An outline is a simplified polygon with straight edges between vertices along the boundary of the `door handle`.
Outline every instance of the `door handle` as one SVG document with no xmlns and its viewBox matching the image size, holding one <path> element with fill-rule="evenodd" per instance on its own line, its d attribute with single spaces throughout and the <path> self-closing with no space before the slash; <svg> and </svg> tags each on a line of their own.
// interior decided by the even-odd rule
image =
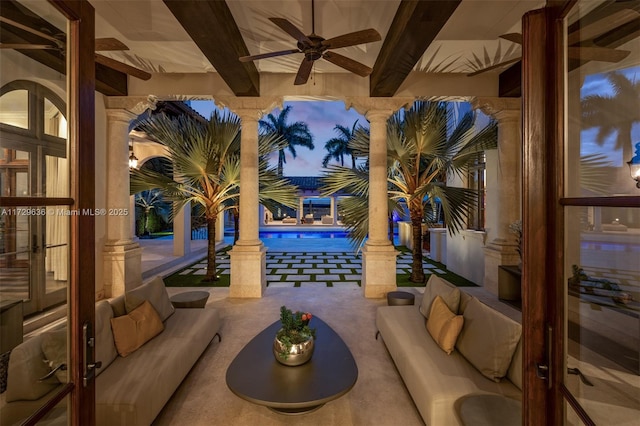
<svg viewBox="0 0 640 426">
<path fill-rule="evenodd" d="M 567 373 L 571 375 L 578 375 L 583 384 L 587 385 L 588 386 L 594 386 L 593 383 L 589 381 L 583 373 L 577 368 L 567 368 Z"/>
<path fill-rule="evenodd" d="M 96 369 L 100 368 L 102 365 L 102 361 L 93 361 L 95 345 L 95 339 L 93 336 L 93 330 L 90 322 L 84 322 L 83 327 L 83 383 L 85 388 L 91 380 L 95 378 Z"/>
</svg>

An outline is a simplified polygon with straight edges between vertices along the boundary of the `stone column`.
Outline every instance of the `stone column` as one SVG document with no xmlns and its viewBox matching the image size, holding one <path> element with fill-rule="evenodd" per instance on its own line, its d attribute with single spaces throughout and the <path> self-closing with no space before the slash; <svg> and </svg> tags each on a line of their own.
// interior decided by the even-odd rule
<svg viewBox="0 0 640 426">
<path fill-rule="evenodd" d="M 298 224 L 302 224 L 304 221 L 304 201 L 305 197 L 301 196 L 300 195 L 299 202 L 299 208 L 297 212 L 297 222 Z"/>
<path fill-rule="evenodd" d="M 191 254 L 191 206 L 188 202 L 175 216 L 173 221 L 174 227 L 173 255 L 177 256 L 185 256 Z"/>
<path fill-rule="evenodd" d="M 137 287 L 142 283 L 141 264 L 141 249 L 138 243 L 133 240 L 130 215 L 134 215 L 135 211 L 130 211 L 131 205 L 129 190 L 130 185 L 128 161 L 129 153 L 129 123 L 137 115 L 125 109 L 107 109 L 107 182 L 107 194 L 106 237 L 104 252 L 105 296 L 112 297 L 119 295 L 130 289 Z"/>
<path fill-rule="evenodd" d="M 229 108 L 240 117 L 242 125 L 241 142 L 241 159 L 239 212 L 240 216 L 239 231 L 239 239 L 230 252 L 231 273 L 230 280 L 230 297 L 237 297 L 250 298 L 261 297 L 266 287 L 266 249 L 259 237 L 259 191 L 258 158 L 258 121 L 265 111 L 270 109 L 278 102 L 274 99 L 252 98 L 236 98 L 225 102 L 217 98 L 217 101 L 226 103 Z"/>
<path fill-rule="evenodd" d="M 498 266 L 505 264 L 519 264 L 520 260 L 517 250 L 516 236 L 508 230 L 510 224 L 521 218 L 521 186 L 522 150 L 521 127 L 521 100 L 513 98 L 477 98 L 473 103 L 474 108 L 480 109 L 498 121 L 498 144 L 497 155 L 488 155 L 486 164 L 487 174 L 493 173 L 495 180 L 492 185 L 487 177 L 486 212 L 485 210 L 487 238 L 488 243 L 485 249 L 485 273 L 483 286 L 493 294 L 498 294 Z"/>
<path fill-rule="evenodd" d="M 412 102 L 413 98 L 347 98 L 344 103 L 347 109 L 353 106 L 357 110 L 366 116 L 370 123 L 369 182 L 369 227 L 368 238 L 363 248 L 362 277 L 362 284 L 364 296 L 368 298 L 383 298 L 387 292 L 396 290 L 396 260 L 397 252 L 388 237 L 387 167 L 387 120 L 396 111 L 403 106 Z"/>
<path fill-rule="evenodd" d="M 370 123 L 369 181 L 369 204 L 368 208 L 369 220 L 368 238 L 363 248 L 362 277 L 362 285 L 365 297 L 374 298 L 380 298 L 385 296 L 387 292 L 396 290 L 396 259 L 397 253 L 388 237 L 387 230 L 388 226 L 387 153 L 387 120 L 395 110 L 388 109 L 371 109 L 365 114 Z"/>
</svg>

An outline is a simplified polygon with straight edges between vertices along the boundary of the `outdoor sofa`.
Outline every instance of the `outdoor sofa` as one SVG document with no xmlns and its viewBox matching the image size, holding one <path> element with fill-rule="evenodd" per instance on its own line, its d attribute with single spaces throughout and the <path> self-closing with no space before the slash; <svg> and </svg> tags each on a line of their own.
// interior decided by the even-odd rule
<svg viewBox="0 0 640 426">
<path fill-rule="evenodd" d="M 434 274 L 429 279 L 421 302 L 415 305 L 403 306 L 382 306 L 377 309 L 376 326 L 420 414 L 427 425 L 440 426 L 472 424 L 519 424 L 521 419 L 522 373 L 521 325 L 496 311 Z M 435 333 L 438 337 L 450 341 L 442 343 L 453 351 L 448 355 L 427 330 L 427 321 L 437 322 L 440 314 L 434 315 L 432 309 L 436 296 L 440 296 L 437 309 L 442 309 L 443 303 L 450 312 L 448 325 L 456 321 L 463 325 L 456 340 L 454 336 Z"/>
<path fill-rule="evenodd" d="M 102 362 L 96 376 L 96 420 L 98 425 L 150 425 L 212 340 L 218 333 L 221 323 L 219 310 L 210 308 L 200 309 L 173 309 L 161 277 L 156 277 L 150 282 L 111 300 L 103 300 L 96 303 L 95 336 L 96 340 L 95 359 Z M 10 356 L 5 406 L 1 407 L 0 425 L 18 424 L 50 398 L 66 382 L 66 372 L 62 371 L 42 383 L 38 380 L 52 371 L 44 360 L 51 361 L 52 368 L 66 362 L 66 324 L 56 329 L 32 337 L 14 349 Z M 66 407 L 60 406 L 54 410 L 53 416 L 59 415 L 60 424 L 66 424 L 65 417 Z M 160 332 L 138 348 L 133 348 L 155 332 Z"/>
</svg>

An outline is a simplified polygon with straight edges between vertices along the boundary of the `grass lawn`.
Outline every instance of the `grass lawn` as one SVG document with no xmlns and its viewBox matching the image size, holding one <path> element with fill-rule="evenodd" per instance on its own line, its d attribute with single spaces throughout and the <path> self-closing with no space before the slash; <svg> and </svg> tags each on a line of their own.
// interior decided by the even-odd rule
<svg viewBox="0 0 640 426">
<path fill-rule="evenodd" d="M 230 284 L 229 268 L 221 268 L 221 266 L 229 265 L 229 256 L 227 252 L 232 248 L 227 247 L 217 252 L 218 281 L 212 282 L 203 282 L 206 260 L 206 258 L 201 259 L 165 278 L 165 284 L 169 287 L 228 287 Z M 425 269 L 426 280 L 432 272 L 455 285 L 461 287 L 472 286 L 476 286 L 474 283 L 462 277 L 447 270 L 445 265 L 425 257 L 424 262 L 430 264 L 431 267 Z M 398 287 L 424 287 L 427 283 L 414 283 L 409 281 L 410 272 L 397 274 L 396 282 Z M 325 281 L 325 279 L 317 279 L 318 275 L 314 274 L 310 274 L 309 279 L 304 281 Z M 403 246 L 395 247 L 405 255 L 410 254 L 410 250 Z M 296 282 L 293 287 L 300 287 L 300 282 Z M 345 267 L 352 266 L 345 263 L 341 266 Z M 331 282 L 327 282 L 327 286 L 333 286 Z M 267 262 L 276 262 L 268 259 Z M 360 286 L 360 280 L 356 281 Z M 344 280 L 345 281 L 352 281 L 352 279 Z M 288 265 L 283 265 L 284 269 Z"/>
</svg>

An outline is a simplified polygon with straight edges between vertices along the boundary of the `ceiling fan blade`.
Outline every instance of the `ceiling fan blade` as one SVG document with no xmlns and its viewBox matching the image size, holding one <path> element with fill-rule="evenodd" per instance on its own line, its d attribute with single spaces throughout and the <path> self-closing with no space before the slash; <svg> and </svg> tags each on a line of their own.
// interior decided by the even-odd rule
<svg viewBox="0 0 640 426">
<path fill-rule="evenodd" d="M 522 34 L 518 33 L 508 33 L 506 34 L 500 35 L 499 38 L 518 44 L 522 45 Z"/>
<path fill-rule="evenodd" d="M 65 46 L 65 42 L 50 35 L 32 28 L 28 26 L 2 16 L 0 16 L 0 22 L 10 25 L 14 27 L 28 32 L 32 34 L 54 43 L 58 48 L 63 49 Z"/>
<path fill-rule="evenodd" d="M 52 49 L 57 50 L 58 48 L 57 46 L 40 44 L 13 43 L 12 43 L 0 43 L 0 49 L 6 49 L 29 50 L 35 50 Z"/>
<path fill-rule="evenodd" d="M 361 44 L 373 42 L 382 40 L 380 34 L 374 29 L 367 29 L 359 31 L 324 40 L 321 44 L 329 49 L 333 49 L 351 46 Z"/>
<path fill-rule="evenodd" d="M 586 40 L 590 40 L 638 18 L 640 15 L 637 11 L 630 9 L 622 9 L 592 23 L 579 28 L 568 35 L 568 45 L 572 45 Z"/>
<path fill-rule="evenodd" d="M 520 61 L 522 59 L 519 57 L 507 61 L 501 62 L 480 70 L 467 74 L 467 77 L 472 77 L 492 70 L 497 69 L 516 62 Z"/>
<path fill-rule="evenodd" d="M 262 59 L 280 56 L 296 53 L 301 53 L 299 49 L 291 49 L 289 50 L 279 51 L 275 52 L 271 52 L 262 54 L 247 56 L 240 57 L 239 60 L 241 62 L 247 62 Z"/>
<path fill-rule="evenodd" d="M 300 66 L 297 74 L 295 80 L 294 85 L 301 85 L 306 84 L 310 75 L 313 65 L 314 61 L 310 59 L 305 58 L 302 62 Z"/>
<path fill-rule="evenodd" d="M 99 54 L 95 54 L 95 60 L 96 62 L 124 73 L 143 80 L 148 80 L 151 78 L 151 74 L 147 72 L 124 63 L 105 56 Z"/>
<path fill-rule="evenodd" d="M 95 38 L 95 51 L 116 51 L 129 50 L 128 46 L 127 46 L 119 40 L 114 38 Z"/>
<path fill-rule="evenodd" d="M 617 63 L 626 58 L 631 52 L 623 50 L 618 50 L 609 48 L 595 47 L 580 46 L 578 47 L 568 47 L 568 55 L 570 58 L 583 60 L 607 62 Z"/>
<path fill-rule="evenodd" d="M 324 52 L 323 58 L 336 65 L 360 76 L 365 77 L 371 74 L 372 70 L 371 68 L 361 63 L 334 52 Z"/>
<path fill-rule="evenodd" d="M 303 44 L 310 45 L 312 44 L 311 40 L 300 30 L 288 20 L 283 18 L 270 18 L 268 19 L 281 29 L 294 38 L 299 42 Z"/>
</svg>

